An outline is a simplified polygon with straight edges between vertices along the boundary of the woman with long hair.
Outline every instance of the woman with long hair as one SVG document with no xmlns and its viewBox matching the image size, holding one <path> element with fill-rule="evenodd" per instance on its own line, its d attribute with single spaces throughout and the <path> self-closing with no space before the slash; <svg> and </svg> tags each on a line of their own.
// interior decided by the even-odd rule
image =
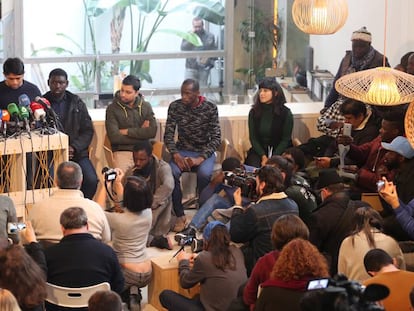
<svg viewBox="0 0 414 311">
<path fill-rule="evenodd" d="M 46 295 L 46 277 L 44 272 L 35 261 L 31 258 L 23 247 L 19 245 L 11 245 L 8 247 L 0 251 L 0 288 L 8 289 L 16 298 L 20 306 L 23 311 L 39 311 L 43 310 L 43 306 Z"/>
<path fill-rule="evenodd" d="M 225 225 L 218 221 L 214 221 L 207 224 L 203 232 L 203 250 L 197 255 L 187 253 L 182 251 L 176 256 L 179 263 L 180 286 L 184 288 L 190 288 L 200 282 L 200 296 L 191 300 L 171 290 L 164 290 L 160 295 L 160 301 L 164 308 L 171 310 L 181 311 L 214 310 L 227 310 L 232 300 L 236 298 L 238 289 L 247 279 L 246 269 L 244 263 L 243 255 L 240 249 L 234 245 L 230 245 L 230 235 Z M 190 262 L 194 260 L 192 268 Z"/>
<path fill-rule="evenodd" d="M 291 145 L 291 139 L 293 127 L 293 115 L 289 108 L 285 107 L 286 99 L 281 87 L 274 77 L 265 77 L 259 84 L 259 89 L 254 100 L 254 104 L 249 113 L 248 119 L 249 137 L 252 147 L 248 152 L 245 164 L 256 167 L 260 167 L 266 164 L 267 160 L 273 155 L 281 155 L 285 149 Z"/>
<path fill-rule="evenodd" d="M 256 262 L 248 281 L 243 291 L 243 300 L 245 304 L 249 306 L 252 311 L 257 299 L 257 294 L 260 284 L 268 280 L 274 265 L 278 258 L 283 247 L 290 241 L 296 238 L 301 238 L 307 240 L 309 239 L 309 231 L 306 225 L 297 215 L 290 214 L 280 216 L 273 224 L 271 236 L 272 243 L 274 247 L 274 250 L 264 255 Z"/>
<path fill-rule="evenodd" d="M 366 271 L 364 266 L 363 259 L 366 253 L 371 249 L 380 248 L 387 252 L 391 257 L 396 258 L 398 267 L 405 270 L 405 263 L 403 254 L 397 242 L 391 237 L 382 232 L 382 225 L 383 221 L 381 215 L 370 206 L 359 207 L 355 212 L 353 223 L 355 224 L 354 229 L 350 235 L 344 239 L 340 247 L 338 263 L 338 272 L 346 275 L 350 279 L 362 282 L 370 277 Z"/>
<path fill-rule="evenodd" d="M 112 232 L 112 246 L 117 255 L 120 264 L 122 268 L 125 279 L 125 290 L 121 296 L 124 302 L 128 304 L 130 308 L 138 308 L 142 299 L 139 288 L 145 287 L 150 282 L 152 275 L 152 269 L 151 262 L 147 254 L 146 245 L 152 222 L 152 214 L 151 207 L 153 199 L 153 195 L 149 185 L 144 178 L 135 176 L 128 176 L 124 187 L 123 208 L 122 213 L 114 212 L 115 213 L 105 212 Z"/>
<path fill-rule="evenodd" d="M 21 311 L 21 310 L 16 299 L 12 293 L 8 290 L 3 288 L 0 288 L 0 310 L 3 311 Z"/>
<path fill-rule="evenodd" d="M 262 289 L 256 303 L 255 310 L 288 310 L 293 311 L 300 310 L 299 301 L 306 291 L 308 282 L 313 279 L 324 278 L 329 277 L 329 269 L 325 258 L 311 242 L 298 238 L 292 240 L 284 246 L 270 274 L 270 279 L 261 284 Z"/>
</svg>

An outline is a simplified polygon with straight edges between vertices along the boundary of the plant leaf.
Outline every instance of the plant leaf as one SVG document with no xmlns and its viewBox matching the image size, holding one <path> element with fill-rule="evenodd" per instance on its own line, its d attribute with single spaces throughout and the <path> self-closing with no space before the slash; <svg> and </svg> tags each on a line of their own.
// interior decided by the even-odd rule
<svg viewBox="0 0 414 311">
<path fill-rule="evenodd" d="M 197 34 L 193 33 L 185 32 L 177 30 L 171 29 L 160 29 L 156 31 L 159 32 L 171 34 L 175 35 L 189 42 L 195 46 L 202 46 L 203 44 L 201 40 Z"/>
</svg>

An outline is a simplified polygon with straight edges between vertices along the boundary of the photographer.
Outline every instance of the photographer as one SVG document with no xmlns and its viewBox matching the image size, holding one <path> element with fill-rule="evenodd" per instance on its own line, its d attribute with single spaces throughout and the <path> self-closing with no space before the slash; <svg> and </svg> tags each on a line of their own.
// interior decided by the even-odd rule
<svg viewBox="0 0 414 311">
<path fill-rule="evenodd" d="M 162 291 L 159 298 L 163 307 L 171 311 L 177 310 L 177 311 L 218 310 L 227 310 L 232 300 L 236 297 L 238 289 L 247 280 L 246 272 L 243 260 L 243 256 L 239 248 L 230 244 L 230 237 L 227 229 L 225 225 L 218 221 L 213 221 L 206 225 L 203 234 L 204 244 L 204 250 L 197 255 L 191 254 L 181 251 L 177 256 L 179 267 L 180 285 L 187 290 L 200 282 L 200 295 L 196 298 L 190 299 L 170 290 L 166 290 Z M 190 267 L 193 260 L 193 268 Z"/>
<path fill-rule="evenodd" d="M 152 144 L 147 140 L 143 140 L 134 145 L 133 150 L 133 158 L 134 166 L 128 170 L 125 174 L 119 169 L 115 169 L 117 175 L 113 187 L 117 195 L 118 202 L 122 200 L 123 192 L 123 186 L 127 177 L 132 176 L 142 177 L 146 179 L 153 195 L 153 201 L 151 206 L 152 214 L 152 223 L 147 245 L 157 247 L 163 249 L 171 249 L 171 246 L 166 236 L 170 230 L 171 224 L 171 219 L 172 201 L 171 196 L 174 186 L 174 181 L 169 164 L 162 160 L 155 157 L 152 153 Z"/>
<path fill-rule="evenodd" d="M 228 157 L 222 163 L 222 169 L 212 180 L 207 187 L 204 188 L 200 195 L 200 202 L 204 202 L 193 217 L 187 228 L 175 235 L 175 240 L 178 242 L 183 239 L 189 241 L 196 236 L 196 233 L 201 230 L 206 223 L 209 216 L 217 209 L 227 209 L 234 205 L 233 195 L 238 187 L 233 185 L 228 184 L 228 180 L 227 176 L 233 172 L 235 177 L 238 171 L 245 172 L 244 167 L 238 158 Z M 250 198 L 243 197 L 242 202 L 243 206 L 250 203 Z"/>
<path fill-rule="evenodd" d="M 256 183 L 256 189 L 259 199 L 255 204 L 251 204 L 246 208 L 242 207 L 241 188 L 237 189 L 234 194 L 235 205 L 233 211 L 230 223 L 230 233 L 232 241 L 238 243 L 244 243 L 242 250 L 244 254 L 248 276 L 256 262 L 259 258 L 273 249 L 271 242 L 271 234 L 272 226 L 276 219 L 283 215 L 290 214 L 294 214 L 298 215 L 298 205 L 284 193 L 283 177 L 279 169 L 269 166 L 264 166 L 257 170 Z"/>
</svg>

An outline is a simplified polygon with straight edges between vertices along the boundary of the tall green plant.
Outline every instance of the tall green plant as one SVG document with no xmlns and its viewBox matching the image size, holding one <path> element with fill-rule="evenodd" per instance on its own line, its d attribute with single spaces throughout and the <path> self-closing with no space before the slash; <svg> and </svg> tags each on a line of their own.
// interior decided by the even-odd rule
<svg viewBox="0 0 414 311">
<path fill-rule="evenodd" d="M 195 6 L 193 12 L 195 16 L 198 16 L 214 24 L 223 25 L 224 23 L 225 10 L 220 1 L 204 0 L 190 0 L 182 3 L 168 10 L 167 9 L 170 0 L 122 0 L 116 3 L 116 6 L 120 7 L 124 6 L 128 8 L 130 19 L 130 27 L 131 36 L 130 40 L 131 52 L 136 53 L 142 53 L 147 52 L 148 46 L 153 36 L 159 33 L 165 33 L 177 36 L 190 42 L 196 46 L 200 46 L 202 43 L 196 34 L 181 31 L 174 29 L 160 29 L 162 23 L 167 16 L 187 9 L 190 5 Z M 151 83 L 153 78 L 149 75 L 150 67 L 150 60 L 132 60 L 129 62 L 130 68 L 130 73 L 135 75 Z M 148 24 L 149 15 L 156 15 L 153 24 Z M 134 5 L 139 13 L 134 15 Z M 133 31 L 137 29 L 136 35 Z"/>
<path fill-rule="evenodd" d="M 273 61 L 271 54 L 272 48 L 278 49 L 280 40 L 280 31 L 279 26 L 274 23 L 272 15 L 255 8 L 250 8 L 253 12 L 253 18 L 249 18 L 242 21 L 239 26 L 239 30 L 244 50 L 249 53 L 250 61 L 250 68 L 240 68 L 235 71 L 247 76 L 249 89 L 253 86 L 254 82 L 263 78 L 265 74 L 265 69 L 272 67 Z M 250 37 L 252 32 L 254 33 L 254 37 Z"/>
</svg>

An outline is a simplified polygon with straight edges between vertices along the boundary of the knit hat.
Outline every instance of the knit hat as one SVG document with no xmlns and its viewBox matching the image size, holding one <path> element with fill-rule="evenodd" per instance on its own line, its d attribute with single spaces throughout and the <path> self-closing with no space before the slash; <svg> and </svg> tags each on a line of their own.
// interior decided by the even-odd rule
<svg viewBox="0 0 414 311">
<path fill-rule="evenodd" d="M 396 152 L 397 153 L 408 159 L 410 159 L 414 157 L 414 149 L 412 148 L 410 143 L 406 137 L 401 136 L 397 136 L 391 143 L 387 143 L 383 142 L 381 144 L 384 149 Z"/>
<path fill-rule="evenodd" d="M 210 239 L 212 230 L 217 226 L 222 225 L 220 226 L 225 226 L 222 222 L 218 221 L 211 221 L 213 222 L 209 222 L 205 227 L 203 231 L 203 238 L 206 242 L 207 241 Z"/>
<path fill-rule="evenodd" d="M 365 26 L 361 28 L 360 29 L 353 32 L 351 37 L 351 41 L 356 40 L 364 41 L 367 42 L 371 43 L 372 41 L 372 36 Z"/>
</svg>

